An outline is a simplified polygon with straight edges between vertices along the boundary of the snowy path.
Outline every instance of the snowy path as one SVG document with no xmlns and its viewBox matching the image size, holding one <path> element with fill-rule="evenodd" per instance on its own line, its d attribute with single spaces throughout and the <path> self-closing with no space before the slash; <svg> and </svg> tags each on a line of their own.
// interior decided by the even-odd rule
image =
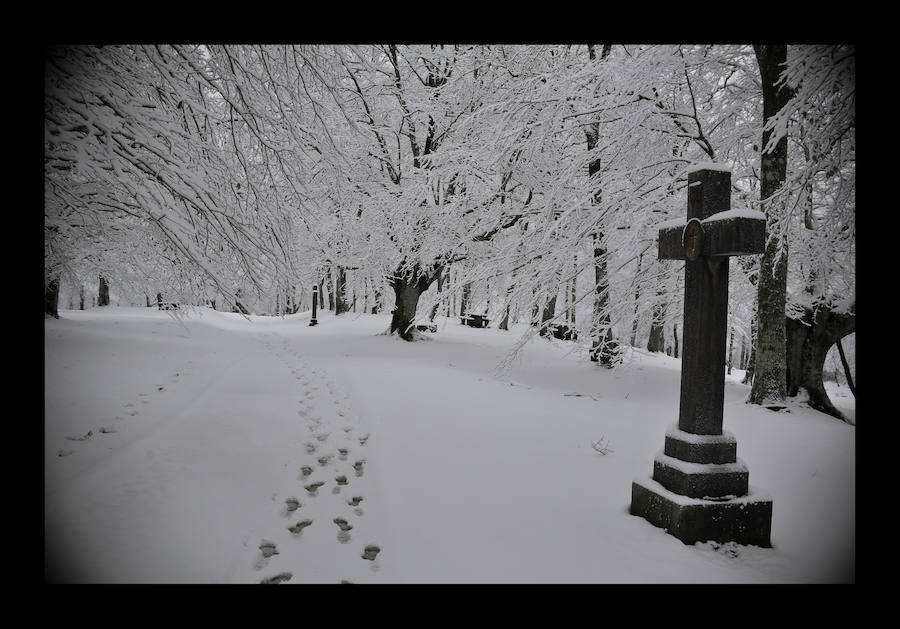
<svg viewBox="0 0 900 629">
<path fill-rule="evenodd" d="M 305 578 L 328 582 L 353 581 L 361 570 L 377 568 L 377 546 L 360 523 L 367 507 L 365 446 L 369 435 L 361 429 L 347 398 L 324 373 L 309 366 L 286 341 L 276 342 L 270 334 L 231 334 L 229 344 L 208 343 L 202 326 L 192 326 L 184 357 L 168 347 L 141 346 L 141 358 L 153 382 L 134 382 L 122 371 L 122 382 L 111 381 L 101 361 L 112 356 L 115 337 L 98 337 L 81 352 L 98 354 L 77 369 L 55 363 L 48 347 L 47 380 L 75 387 L 83 408 L 63 408 L 48 394 L 46 529 L 50 572 L 62 581 L 141 582 L 243 582 L 270 579 L 303 568 Z M 51 438 L 54 418 L 74 424 L 101 423 L 82 432 L 83 440 Z M 177 323 L 162 320 L 171 337 L 178 334 Z"/>
<path fill-rule="evenodd" d="M 68 313 L 45 324 L 45 531 L 48 577 L 60 581 L 123 583 L 625 582 L 749 583 L 838 582 L 852 579 L 854 545 L 854 428 L 791 402 L 791 413 L 771 413 L 743 403 L 747 392 L 737 373 L 726 380 L 726 421 L 751 472 L 750 483 L 774 496 L 773 549 L 702 544 L 690 547 L 628 513 L 631 479 L 649 474 L 666 429 L 676 418 L 680 363 L 662 355 L 642 355 L 616 372 L 603 371 L 566 353 L 572 345 L 538 340 L 501 376 L 494 371 L 516 334 L 443 325 L 430 341 L 409 344 L 376 334 L 386 327 L 387 317 L 320 317 L 320 326 L 309 328 L 303 316 L 246 319 L 212 311 L 181 324 L 161 312 L 112 308 Z M 603 438 L 612 451 L 602 456 L 590 445 Z"/>
</svg>

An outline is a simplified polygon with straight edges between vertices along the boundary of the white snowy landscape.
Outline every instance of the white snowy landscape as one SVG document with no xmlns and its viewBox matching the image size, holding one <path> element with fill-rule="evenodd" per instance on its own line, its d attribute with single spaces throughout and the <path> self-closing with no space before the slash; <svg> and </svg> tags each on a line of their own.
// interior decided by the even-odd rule
<svg viewBox="0 0 900 629">
<path fill-rule="evenodd" d="M 71 584 L 856 584 L 856 381 L 855 44 L 651 43 L 196 43 L 48 44 L 43 50 L 44 581 Z"/>
<path fill-rule="evenodd" d="M 411 345 L 382 334 L 391 316 L 320 313 L 318 327 L 308 327 L 310 312 L 282 317 L 250 317 L 201 309 L 179 319 L 155 308 L 108 308 L 60 312 L 61 318 L 45 322 L 45 533 L 48 574 L 65 583 L 256 583 L 281 575 L 292 583 L 839 583 L 854 579 L 855 427 L 795 402 L 779 414 L 745 403 L 749 391 L 737 369 L 726 380 L 724 426 L 738 439 L 738 456 L 750 467 L 750 486 L 773 497 L 772 548 L 714 543 L 685 544 L 628 512 L 632 479 L 649 476 L 668 427 L 677 420 L 680 360 L 635 349 L 630 363 L 610 372 L 574 355 L 571 343 L 534 338 L 505 372 L 496 371 L 522 330 L 474 329 L 437 317 L 439 332 Z M 854 404 L 846 388 L 831 388 L 832 399 L 852 417 Z M 380 549 L 373 561 L 362 558 L 369 545 Z M 278 552 L 267 557 L 260 546 L 269 543 Z"/>
</svg>

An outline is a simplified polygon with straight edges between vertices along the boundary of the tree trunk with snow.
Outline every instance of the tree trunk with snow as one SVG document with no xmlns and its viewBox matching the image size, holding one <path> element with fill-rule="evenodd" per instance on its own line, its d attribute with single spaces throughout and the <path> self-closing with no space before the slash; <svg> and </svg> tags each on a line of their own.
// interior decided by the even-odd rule
<svg viewBox="0 0 900 629">
<path fill-rule="evenodd" d="M 107 282 L 105 278 L 101 275 L 99 278 L 99 284 L 98 297 L 97 306 L 109 306 L 109 287 Z"/>
<path fill-rule="evenodd" d="M 417 305 L 421 294 L 425 292 L 436 279 L 437 271 L 430 274 L 423 273 L 418 268 L 414 268 L 412 272 L 401 274 L 397 274 L 390 279 L 390 284 L 395 294 L 395 305 L 389 330 L 390 334 L 397 333 L 403 340 L 410 341 L 415 340 L 415 327 L 411 324 L 415 321 Z"/>
<path fill-rule="evenodd" d="M 471 283 L 465 283 L 462 288 L 462 292 L 460 306 L 459 316 L 464 316 L 468 314 L 469 305 L 471 290 Z"/>
<path fill-rule="evenodd" d="M 756 358 L 757 317 L 755 313 L 751 323 L 751 334 L 749 356 L 745 368 L 745 375 L 742 384 L 752 384 L 754 378 Z"/>
<path fill-rule="evenodd" d="M 443 274 L 439 268 L 436 279 L 437 285 L 437 292 L 438 294 L 442 293 L 444 281 Z M 441 301 L 437 300 L 431 310 L 429 317 L 429 321 L 433 321 L 436 315 L 440 302 Z"/>
<path fill-rule="evenodd" d="M 53 316 L 54 318 L 59 319 L 58 311 L 59 285 L 60 282 L 58 277 L 52 277 L 45 285 L 45 315 Z"/>
<path fill-rule="evenodd" d="M 634 295 L 635 303 L 632 322 L 632 326 L 630 340 L 630 344 L 633 348 L 636 344 L 636 339 L 639 322 L 640 283 L 635 281 L 635 291 Z M 643 254 L 642 252 L 639 256 L 637 264 L 637 269 L 635 275 L 635 279 L 639 278 L 641 275 L 641 270 Z M 676 351 L 676 358 L 677 356 L 677 349 Z"/>
<path fill-rule="evenodd" d="M 838 350 L 844 372 L 848 387 L 849 387 L 855 399 L 856 393 L 854 380 L 840 339 L 836 341 L 836 346 Z"/>
<path fill-rule="evenodd" d="M 663 352 L 665 343 L 664 334 L 664 324 L 666 315 L 667 307 L 665 292 L 661 286 L 657 291 L 656 300 L 652 307 L 652 312 L 650 332 L 647 347 L 648 351 L 653 352 Z"/>
<path fill-rule="evenodd" d="M 548 322 L 555 317 L 557 294 L 554 294 L 551 299 L 549 299 L 545 302 L 541 312 L 540 326 L 542 335 L 551 336 L 550 332 L 546 326 Z"/>
<path fill-rule="evenodd" d="M 788 245 L 779 232 L 779 221 L 783 212 L 778 210 L 784 203 L 770 199 L 780 189 L 786 179 L 787 163 L 787 137 L 783 137 L 771 151 L 766 146 L 772 131 L 766 129 L 763 133 L 760 176 L 761 194 L 767 219 L 767 241 L 760 265 L 758 292 L 756 355 L 755 371 L 749 402 L 775 409 L 783 408 L 787 386 L 785 314 L 788 261 Z M 784 67 L 787 55 L 787 45 L 756 45 L 755 49 L 761 75 L 763 90 L 763 115 L 766 122 L 786 104 L 791 95 L 789 89 L 776 84 Z"/>
<path fill-rule="evenodd" d="M 787 336 L 786 355 L 787 377 L 787 396 L 796 396 L 801 388 L 807 391 L 811 407 L 840 419 L 846 419 L 832 404 L 825 390 L 823 374 L 825 359 L 831 347 L 846 335 L 855 331 L 855 316 L 852 312 L 848 314 L 838 314 L 825 307 L 820 307 L 814 312 L 806 308 L 801 318 L 797 319 L 786 318 L 785 324 Z"/>
<path fill-rule="evenodd" d="M 334 303 L 335 315 L 339 315 L 349 311 L 346 293 L 347 284 L 346 275 L 346 269 L 342 266 L 338 266 L 336 271 L 334 295 Z"/>
<path fill-rule="evenodd" d="M 730 331 L 729 349 L 728 353 L 727 366 L 727 374 L 730 375 L 732 371 L 734 351 L 734 329 L 733 324 Z"/>
</svg>

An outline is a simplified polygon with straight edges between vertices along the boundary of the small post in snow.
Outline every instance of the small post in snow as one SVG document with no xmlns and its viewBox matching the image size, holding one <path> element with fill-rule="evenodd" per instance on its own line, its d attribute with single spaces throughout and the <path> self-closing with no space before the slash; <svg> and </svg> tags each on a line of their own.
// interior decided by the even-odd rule
<svg viewBox="0 0 900 629">
<path fill-rule="evenodd" d="M 318 297 L 318 287 L 315 283 L 313 286 L 312 307 L 312 312 L 310 321 L 308 326 L 314 326 L 318 324 L 316 317 Z"/>
<path fill-rule="evenodd" d="M 688 544 L 704 541 L 731 542 L 770 547 L 772 500 L 750 490 L 748 468 L 736 455 L 736 439 L 722 428 L 724 394 L 729 256 L 761 254 L 765 246 L 765 216 L 730 211 L 731 172 L 715 165 L 705 165 L 689 172 L 687 221 L 684 225 L 663 227 L 659 231 L 659 260 L 685 260 L 685 287 L 681 385 L 679 420 L 667 430 L 664 448 L 655 458 L 652 479 L 636 479 L 632 486 L 631 514 L 643 517 Z"/>
</svg>

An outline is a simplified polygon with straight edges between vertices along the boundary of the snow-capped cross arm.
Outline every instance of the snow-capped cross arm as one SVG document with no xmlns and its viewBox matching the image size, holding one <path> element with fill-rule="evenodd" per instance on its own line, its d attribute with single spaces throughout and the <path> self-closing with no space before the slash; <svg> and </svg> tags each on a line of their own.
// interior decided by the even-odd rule
<svg viewBox="0 0 900 629">
<path fill-rule="evenodd" d="M 700 256 L 711 257 L 762 254 L 765 246 L 765 216 L 760 212 L 730 209 L 730 173 L 722 170 L 696 170 L 688 174 L 688 209 L 686 222 L 667 223 L 659 228 L 658 260 L 693 260 Z"/>
</svg>

